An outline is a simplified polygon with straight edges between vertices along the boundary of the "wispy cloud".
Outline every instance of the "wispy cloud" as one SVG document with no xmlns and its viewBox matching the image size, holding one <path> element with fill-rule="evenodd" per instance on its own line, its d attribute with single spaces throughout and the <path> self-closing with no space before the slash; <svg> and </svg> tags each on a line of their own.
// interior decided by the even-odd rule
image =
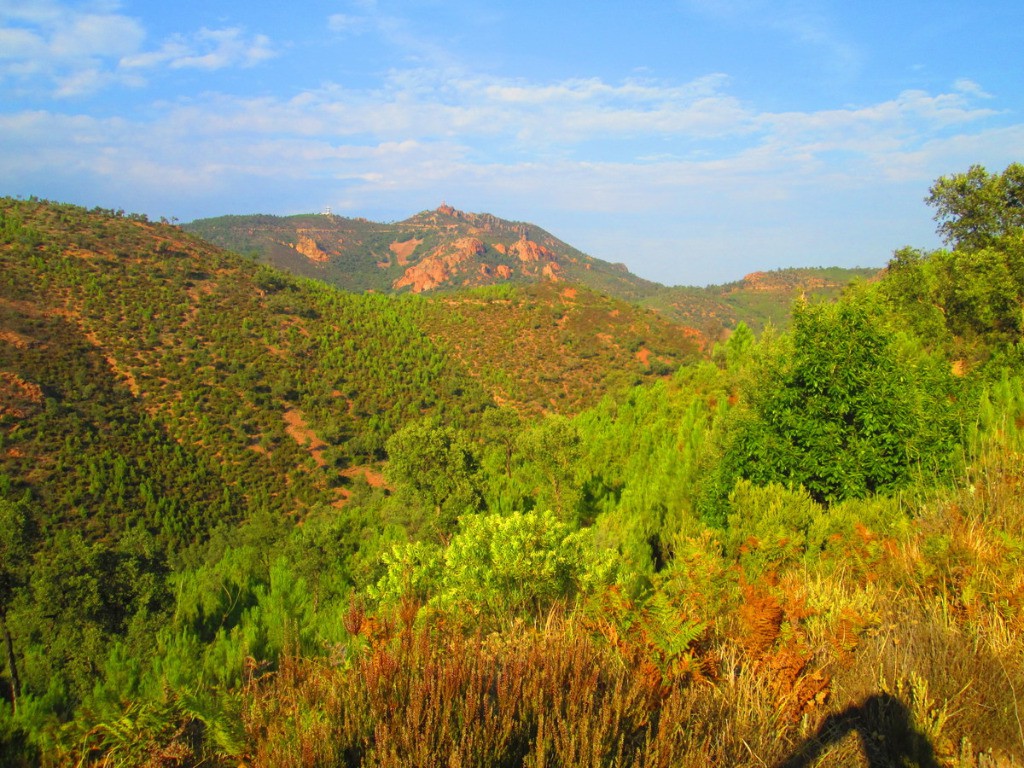
<svg viewBox="0 0 1024 768">
<path fill-rule="evenodd" d="M 717 72 L 689 80 L 577 78 L 544 81 L 470 74 L 454 66 L 396 68 L 368 86 L 329 84 L 284 96 L 243 97 L 214 92 L 150 105 L 145 119 L 99 118 L 40 110 L 0 115 L 0 174 L 26 193 L 56 177 L 95 189 L 128 190 L 132 201 L 162 201 L 151 213 L 186 216 L 219 213 L 239 199 L 252 209 L 287 212 L 331 205 L 336 211 L 368 216 L 382 209 L 410 213 L 443 200 L 547 225 L 550 216 L 587 222 L 586 226 L 563 225 L 556 233 L 597 256 L 629 263 L 642 274 L 671 282 L 675 253 L 701 253 L 709 262 L 690 279 L 700 281 L 736 278 L 740 260 L 754 251 L 779 263 L 834 263 L 838 257 L 820 256 L 830 234 L 852 226 L 841 208 L 856 197 L 902 196 L 916 206 L 932 178 L 975 162 L 998 165 L 1024 141 L 1024 126 L 1009 123 L 980 83 L 960 79 L 941 91 L 907 90 L 883 100 L 840 108 L 770 111 L 733 94 L 730 78 Z M 252 65 L 271 53 L 270 42 L 234 28 L 166 39 L 160 46 L 100 58 L 98 45 L 84 45 L 72 58 L 77 67 L 61 73 L 69 93 L 105 87 L 104 78 L 142 76 L 161 69 Z M 916 239 L 882 220 L 863 224 L 891 248 Z M 24 30 L 6 37 L 21 50 L 49 49 L 51 37 Z M 846 253 L 846 263 L 881 263 L 885 248 L 862 258 Z"/>
<path fill-rule="evenodd" d="M 215 70 L 232 66 L 249 67 L 275 56 L 270 39 L 264 35 L 247 33 L 240 28 L 202 29 L 194 33 L 174 35 L 154 48 L 146 47 L 147 31 L 137 18 L 114 12 L 99 13 L 83 11 L 74 6 L 41 0 L 39 4 L 29 3 L 20 5 L 10 2 L 0 3 L 0 85 L 32 87 L 40 80 L 48 84 L 50 94 L 59 98 L 84 96 L 114 85 L 137 86 L 144 84 L 144 73 L 157 67 Z"/>
<path fill-rule="evenodd" d="M 426 176 L 435 181 L 446 174 L 453 180 L 514 174 L 536 178 L 555 173 L 587 187 L 666 189 L 724 179 L 759 176 L 780 182 L 825 173 L 870 183 L 903 155 L 911 155 L 997 113 L 978 103 L 980 88 L 960 85 L 946 93 L 908 91 L 881 103 L 841 109 L 776 113 L 760 111 L 727 93 L 728 80 L 717 74 L 682 84 L 630 81 L 611 83 L 596 79 L 540 83 L 479 77 L 455 80 L 419 72 L 393 72 L 382 87 L 360 91 L 333 86 L 303 92 L 289 99 L 232 97 L 222 94 L 165 104 L 154 122 L 111 133 L 110 123 L 97 123 L 93 139 L 127 154 L 147 136 L 148 150 L 186 165 L 206 151 L 224 172 L 251 173 L 258 169 L 317 178 L 360 179 L 392 188 Z M 222 60 L 238 61 L 239 52 L 217 52 L 225 39 L 237 42 L 238 36 L 216 37 L 216 51 L 196 56 L 177 46 L 146 66 L 215 66 Z M 592 156 L 589 144 L 614 142 L 617 150 Z M 59 123 L 40 133 L 58 135 L 73 123 Z M 586 194 L 568 195 L 562 205 L 580 205 Z M 609 196 L 607 205 L 618 208 L 624 203 Z M 601 195 L 585 204 L 598 206 Z M 32 112 L 33 120 L 49 119 Z"/>
<path fill-rule="evenodd" d="M 682 0 L 683 5 L 693 11 L 726 25 L 758 29 L 776 36 L 791 46 L 797 46 L 816 53 L 824 67 L 836 76 L 846 78 L 854 76 L 863 65 L 863 56 L 857 45 L 850 41 L 827 15 L 815 9 L 815 3 L 809 3 L 804 0 Z"/>
<path fill-rule="evenodd" d="M 176 35 L 164 42 L 158 50 L 138 53 L 122 58 L 119 63 L 120 68 L 127 70 L 134 69 L 146 69 L 164 65 L 173 69 L 190 68 L 214 70 L 232 66 L 249 67 L 276 56 L 266 35 L 247 35 L 241 28 L 233 27 L 219 30 L 202 29 L 192 35 Z"/>
<path fill-rule="evenodd" d="M 366 30 L 369 25 L 369 19 L 364 16 L 359 16 L 348 14 L 337 13 L 329 16 L 327 22 L 327 26 L 330 31 L 336 33 L 358 33 Z"/>
</svg>

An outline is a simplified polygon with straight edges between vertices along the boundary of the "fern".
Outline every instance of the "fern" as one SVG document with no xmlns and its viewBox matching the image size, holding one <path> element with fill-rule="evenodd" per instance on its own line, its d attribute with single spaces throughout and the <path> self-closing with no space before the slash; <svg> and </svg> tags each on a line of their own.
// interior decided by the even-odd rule
<svg viewBox="0 0 1024 768">
<path fill-rule="evenodd" d="M 701 638 L 706 628 L 705 623 L 685 617 L 663 592 L 655 592 L 645 607 L 645 623 L 649 639 L 664 660 L 666 667 L 689 652 L 694 644 Z"/>
</svg>

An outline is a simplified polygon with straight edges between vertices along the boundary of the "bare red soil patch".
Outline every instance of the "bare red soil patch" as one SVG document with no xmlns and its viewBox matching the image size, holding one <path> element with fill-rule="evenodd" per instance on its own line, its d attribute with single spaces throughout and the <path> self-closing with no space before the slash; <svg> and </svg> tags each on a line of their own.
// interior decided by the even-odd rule
<svg viewBox="0 0 1024 768">
<path fill-rule="evenodd" d="M 284 419 L 287 425 L 285 429 L 286 433 L 301 446 L 307 449 L 318 466 L 322 467 L 327 463 L 322 454 L 323 450 L 329 445 L 321 440 L 308 426 L 301 411 L 297 409 L 290 409 L 284 413 Z"/>
</svg>

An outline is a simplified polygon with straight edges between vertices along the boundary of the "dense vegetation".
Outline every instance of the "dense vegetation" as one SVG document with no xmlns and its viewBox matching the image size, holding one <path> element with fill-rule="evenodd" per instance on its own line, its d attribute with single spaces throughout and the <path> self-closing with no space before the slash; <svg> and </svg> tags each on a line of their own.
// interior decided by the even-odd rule
<svg viewBox="0 0 1024 768">
<path fill-rule="evenodd" d="M 949 250 L 898 250 L 881 279 L 853 285 L 834 303 L 797 302 L 790 330 L 755 333 L 744 323 L 702 359 L 660 320 L 580 288 L 491 289 L 433 299 L 348 294 L 259 265 L 135 217 L 36 201 L 0 202 L 0 720 L 0 762 L 6 765 L 285 765 L 992 766 L 1024 763 L 1020 694 L 1024 691 L 1024 378 L 1024 231 L 1018 212 L 1024 169 L 1015 165 L 996 175 L 977 168 L 939 180 L 929 193 Z"/>
</svg>

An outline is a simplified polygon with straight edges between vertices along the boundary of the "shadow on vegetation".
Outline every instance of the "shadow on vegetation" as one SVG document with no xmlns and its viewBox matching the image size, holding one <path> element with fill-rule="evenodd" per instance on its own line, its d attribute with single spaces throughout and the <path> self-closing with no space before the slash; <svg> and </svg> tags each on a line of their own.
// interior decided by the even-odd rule
<svg viewBox="0 0 1024 768">
<path fill-rule="evenodd" d="M 878 694 L 867 698 L 860 706 L 851 706 L 841 712 L 829 716 L 815 735 L 807 740 L 787 759 L 777 764 L 775 768 L 804 768 L 812 765 L 828 747 L 840 741 L 852 731 L 857 731 L 869 768 L 894 768 L 898 766 L 911 765 L 921 768 L 939 768 L 933 749 L 927 738 L 914 729 L 907 707 L 896 698 L 888 694 Z"/>
</svg>

